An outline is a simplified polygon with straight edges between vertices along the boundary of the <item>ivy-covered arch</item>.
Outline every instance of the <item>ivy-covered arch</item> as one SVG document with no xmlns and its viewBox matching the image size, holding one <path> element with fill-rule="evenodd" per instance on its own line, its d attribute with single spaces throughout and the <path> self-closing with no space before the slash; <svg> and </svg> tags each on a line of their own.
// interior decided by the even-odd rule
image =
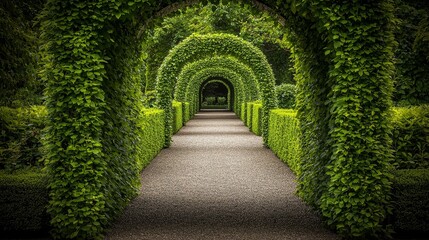
<svg viewBox="0 0 429 240">
<path fill-rule="evenodd" d="M 206 87 L 211 84 L 215 83 L 219 83 L 223 85 L 227 90 L 227 109 L 231 111 L 232 110 L 235 103 L 234 104 L 235 101 L 231 99 L 234 98 L 234 86 L 226 79 L 222 79 L 218 77 L 214 77 L 214 79 L 208 79 L 205 81 L 200 85 L 199 96 L 199 100 L 198 102 L 200 106 L 202 106 L 203 96 L 203 92 Z"/>
<path fill-rule="evenodd" d="M 217 78 L 226 79 L 231 82 L 234 88 L 234 112 L 239 113 L 240 107 L 242 102 L 246 100 L 246 95 L 249 95 L 249 91 L 246 89 L 246 85 L 243 82 L 241 76 L 235 72 L 229 69 L 221 68 L 205 68 L 196 73 L 190 79 L 186 89 L 185 95 L 186 101 L 195 103 L 193 110 L 197 111 L 199 108 L 199 95 L 200 87 L 206 79 Z"/>
<path fill-rule="evenodd" d="M 262 112 L 262 135 L 265 143 L 267 141 L 268 131 L 268 120 L 269 110 L 276 107 L 276 100 L 274 92 L 275 81 L 273 72 L 263 53 L 251 44 L 238 37 L 228 34 L 214 34 L 200 35 L 196 34 L 190 36 L 172 49 L 169 54 L 164 60 L 158 72 L 156 89 L 157 91 L 157 100 L 159 107 L 165 110 L 166 118 L 165 145 L 169 147 L 172 134 L 171 126 L 172 120 L 172 109 L 171 105 L 174 88 L 176 84 L 176 77 L 187 63 L 213 54 L 230 55 L 239 59 L 253 70 L 255 76 L 258 82 L 260 92 L 263 105 Z"/>
<path fill-rule="evenodd" d="M 186 64 L 180 73 L 177 82 L 175 90 L 175 99 L 178 101 L 184 101 L 185 92 L 189 81 L 195 74 L 205 68 L 221 68 L 230 69 L 240 75 L 243 80 L 245 85 L 248 90 L 249 94 L 245 95 L 248 97 L 246 101 L 258 100 L 260 96 L 258 88 L 258 84 L 256 80 L 252 70 L 246 65 L 241 62 L 235 58 L 231 56 L 216 56 L 202 59 Z"/>
<path fill-rule="evenodd" d="M 103 0 L 92 1 L 80 0 L 72 1 L 48 0 L 42 18 L 42 35 L 45 45 L 43 77 L 47 84 L 46 95 L 49 118 L 47 140 L 47 159 L 49 172 L 51 176 L 49 212 L 52 218 L 53 233 L 56 238 L 101 238 L 104 229 L 136 193 L 138 182 L 138 169 L 135 163 L 140 151 L 138 126 L 139 116 L 144 107 L 139 104 L 141 83 L 139 79 L 140 32 L 145 21 L 157 11 L 172 3 L 184 1 L 126 0 L 121 1 Z M 390 158 L 389 119 L 389 108 L 391 104 L 392 82 L 391 78 L 393 37 L 392 32 L 393 7 L 390 0 L 358 1 L 310 1 L 306 0 L 286 1 L 262 0 L 284 18 L 297 74 L 298 92 L 298 114 L 302 131 L 302 175 L 299 181 L 299 195 L 321 212 L 329 226 L 346 236 L 359 236 L 363 238 L 378 234 L 390 207 L 389 197 L 390 185 L 389 162 Z M 266 109 L 273 107 L 265 105 Z"/>
</svg>

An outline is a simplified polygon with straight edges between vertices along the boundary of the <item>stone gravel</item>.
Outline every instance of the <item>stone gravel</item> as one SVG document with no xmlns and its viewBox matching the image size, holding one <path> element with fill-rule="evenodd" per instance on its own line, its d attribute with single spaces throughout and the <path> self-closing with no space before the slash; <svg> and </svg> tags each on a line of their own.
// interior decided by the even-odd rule
<svg viewBox="0 0 429 240">
<path fill-rule="evenodd" d="M 232 112 L 208 111 L 199 113 L 174 136 L 171 147 L 163 150 L 141 174 L 141 192 L 130 204 L 105 236 L 107 240 L 162 239 L 327 239 L 340 239 L 337 235 L 324 228 L 317 214 L 296 196 L 296 179 L 290 169 L 269 150 L 263 146 L 261 137 L 254 136 Z"/>
</svg>

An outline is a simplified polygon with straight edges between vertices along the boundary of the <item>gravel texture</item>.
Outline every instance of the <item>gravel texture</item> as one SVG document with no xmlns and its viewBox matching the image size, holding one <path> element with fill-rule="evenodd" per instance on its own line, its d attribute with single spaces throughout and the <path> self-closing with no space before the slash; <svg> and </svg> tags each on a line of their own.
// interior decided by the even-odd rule
<svg viewBox="0 0 429 240">
<path fill-rule="evenodd" d="M 251 133 L 233 113 L 217 111 L 201 112 L 175 135 L 171 147 L 163 150 L 141 174 L 142 187 L 139 196 L 135 198 L 108 232 L 106 240 L 121 239 L 244 239 L 340 239 L 337 235 L 325 229 L 317 215 L 296 196 L 296 182 L 294 173 L 268 149 L 263 146 L 261 138 Z"/>
</svg>

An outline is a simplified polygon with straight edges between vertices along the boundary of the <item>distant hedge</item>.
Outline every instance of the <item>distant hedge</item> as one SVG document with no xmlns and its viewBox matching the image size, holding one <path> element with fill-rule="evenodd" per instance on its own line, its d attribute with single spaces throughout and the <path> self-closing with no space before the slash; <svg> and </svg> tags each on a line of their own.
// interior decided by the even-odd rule
<svg viewBox="0 0 429 240">
<path fill-rule="evenodd" d="M 183 113 L 182 102 L 173 101 L 172 103 L 173 109 L 173 126 L 172 124 L 173 129 L 173 133 L 176 133 L 182 128 L 183 124 Z"/>
<path fill-rule="evenodd" d="M 42 132 L 46 125 L 47 115 L 46 107 L 42 106 L 30 106 L 32 107 L 18 108 L 0 107 L 0 140 L 0 169 L 6 169 L 10 171 L 28 167 L 29 166 L 42 166 L 44 162 L 41 162 L 42 156 L 42 145 L 41 141 L 42 137 Z"/>
<path fill-rule="evenodd" d="M 29 169 L 31 170 L 20 170 L 15 173 L 11 174 L 4 171 L 0 171 L 0 221 L 1 231 L 8 232 L 39 231 L 48 227 L 49 219 L 46 209 L 49 200 L 48 183 L 48 179 L 47 175 L 39 170 Z"/>
<path fill-rule="evenodd" d="M 406 169 L 429 168 L 429 105 L 421 105 L 423 106 L 418 106 L 406 108 L 393 108 L 394 111 L 392 124 L 393 128 L 392 135 L 395 164 L 396 169 Z"/>
<path fill-rule="evenodd" d="M 268 146 L 280 159 L 286 163 L 295 174 L 299 176 L 301 172 L 300 165 L 301 167 L 301 144 L 300 137 L 301 133 L 298 119 L 295 114 L 297 114 L 295 110 L 287 109 L 275 109 L 270 111 L 270 117 Z"/>
<path fill-rule="evenodd" d="M 252 127 L 252 114 L 253 106 L 254 102 L 248 102 L 246 105 L 246 121 L 245 123 L 247 127 L 248 127 L 250 131 Z"/>
<path fill-rule="evenodd" d="M 401 233 L 422 233 L 429 234 L 429 169 L 406 169 L 402 170 L 397 170 L 394 172 L 393 191 L 394 209 L 393 214 L 393 225 L 396 232 Z"/>
<path fill-rule="evenodd" d="M 240 118 L 246 126 L 246 115 L 247 117 L 246 111 L 247 109 L 246 104 L 245 102 L 241 104 L 240 109 Z"/>
<path fill-rule="evenodd" d="M 262 111 L 261 113 L 262 108 L 262 104 L 257 102 L 252 105 L 252 124 L 251 131 L 257 135 L 260 136 L 262 131 L 261 132 L 261 127 L 262 127 L 261 123 Z"/>
<path fill-rule="evenodd" d="M 182 107 L 184 108 L 182 109 L 183 115 L 183 124 L 186 124 L 191 118 L 190 103 L 188 102 L 183 102 Z"/>
</svg>

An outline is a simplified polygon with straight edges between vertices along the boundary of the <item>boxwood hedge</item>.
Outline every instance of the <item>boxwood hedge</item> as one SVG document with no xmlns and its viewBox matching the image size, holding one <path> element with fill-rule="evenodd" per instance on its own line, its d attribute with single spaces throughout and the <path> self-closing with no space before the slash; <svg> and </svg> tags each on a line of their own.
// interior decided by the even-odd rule
<svg viewBox="0 0 429 240">
<path fill-rule="evenodd" d="M 262 108 L 262 104 L 258 102 L 255 102 L 252 107 L 252 124 L 251 131 L 255 134 L 259 136 L 261 135 L 261 117 L 262 111 L 261 113 Z"/>
</svg>

